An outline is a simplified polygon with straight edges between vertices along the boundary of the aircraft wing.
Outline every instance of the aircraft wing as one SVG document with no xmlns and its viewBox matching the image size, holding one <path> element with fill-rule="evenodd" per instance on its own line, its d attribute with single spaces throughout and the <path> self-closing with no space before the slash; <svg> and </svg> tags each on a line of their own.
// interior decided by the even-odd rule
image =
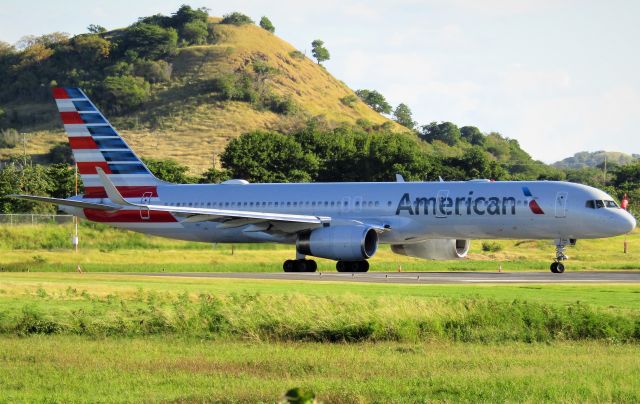
<svg viewBox="0 0 640 404">
<path fill-rule="evenodd" d="M 121 207 L 111 205 L 96 203 L 65 199 L 30 195 L 25 195 L 13 194 L 11 195 L 7 195 L 7 197 L 11 197 L 19 199 L 31 200 L 41 202 L 50 203 L 58 205 L 75 207 L 107 211 L 112 211 L 119 210 Z"/>
<path fill-rule="evenodd" d="M 178 216 L 186 217 L 186 221 L 193 222 L 210 221 L 223 222 L 220 227 L 232 228 L 252 224 L 280 222 L 294 225 L 283 228 L 281 230 L 296 231 L 318 227 L 331 222 L 331 218 L 324 216 L 301 215 L 250 211 L 171 206 L 133 203 L 124 199 L 120 193 L 100 167 L 97 167 L 96 170 L 110 200 L 114 203 L 121 206 L 131 206 L 149 210 L 169 212 Z"/>
</svg>

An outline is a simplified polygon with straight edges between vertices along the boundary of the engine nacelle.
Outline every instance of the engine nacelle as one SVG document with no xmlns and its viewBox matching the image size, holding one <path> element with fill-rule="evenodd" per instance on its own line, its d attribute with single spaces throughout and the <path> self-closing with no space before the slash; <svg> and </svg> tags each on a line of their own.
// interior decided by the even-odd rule
<svg viewBox="0 0 640 404">
<path fill-rule="evenodd" d="M 378 236 L 376 231 L 369 227 L 358 225 L 350 226 L 342 225 L 318 228 L 301 234 L 297 241 L 297 251 L 301 254 L 324 258 L 343 261 L 355 261 L 364 260 L 372 257 L 377 250 L 378 244 Z"/>
<path fill-rule="evenodd" d="M 470 240 L 442 239 L 433 239 L 414 244 L 404 244 L 392 245 L 391 248 L 394 253 L 413 257 L 436 260 L 447 260 L 460 259 L 466 256 L 470 247 Z"/>
</svg>

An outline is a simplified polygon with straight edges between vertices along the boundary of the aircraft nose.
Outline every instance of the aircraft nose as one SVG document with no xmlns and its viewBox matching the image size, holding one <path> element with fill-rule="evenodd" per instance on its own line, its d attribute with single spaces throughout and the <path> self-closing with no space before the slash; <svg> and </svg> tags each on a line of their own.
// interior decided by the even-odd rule
<svg viewBox="0 0 640 404">
<path fill-rule="evenodd" d="M 624 229 L 624 233 L 628 233 L 634 230 L 636 226 L 636 220 L 633 215 L 627 212 L 624 212 L 624 214 L 623 219 L 624 223 L 622 226 L 625 230 Z"/>
</svg>

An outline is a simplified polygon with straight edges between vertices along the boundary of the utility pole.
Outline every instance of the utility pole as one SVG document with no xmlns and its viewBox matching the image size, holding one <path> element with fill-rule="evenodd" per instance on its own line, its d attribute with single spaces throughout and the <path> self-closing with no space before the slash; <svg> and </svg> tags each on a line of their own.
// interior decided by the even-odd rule
<svg viewBox="0 0 640 404">
<path fill-rule="evenodd" d="M 78 250 L 79 239 L 78 234 L 78 217 L 74 215 L 73 217 L 73 221 L 75 230 L 74 236 L 72 241 L 74 248 L 74 250 L 77 254 Z M 78 169 L 77 162 L 74 166 L 74 170 L 75 176 L 74 174 L 75 182 L 75 194 L 77 197 L 78 193 Z"/>
<path fill-rule="evenodd" d="M 26 153 L 26 134 L 25 132 L 21 132 L 23 143 L 23 165 L 26 169 L 27 154 Z"/>
<path fill-rule="evenodd" d="M 606 186 L 607 180 L 607 157 L 605 153 L 604 160 L 604 170 L 603 185 Z"/>
</svg>

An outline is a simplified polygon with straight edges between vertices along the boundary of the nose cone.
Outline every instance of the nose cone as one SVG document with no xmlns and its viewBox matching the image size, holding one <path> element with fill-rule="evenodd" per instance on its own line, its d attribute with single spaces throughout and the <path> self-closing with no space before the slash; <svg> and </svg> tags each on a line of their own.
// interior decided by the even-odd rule
<svg viewBox="0 0 640 404">
<path fill-rule="evenodd" d="M 624 213 L 623 220 L 624 224 L 622 226 L 625 230 L 624 229 L 624 233 L 628 233 L 634 230 L 636 226 L 636 220 L 633 215 L 625 211 Z"/>
</svg>

